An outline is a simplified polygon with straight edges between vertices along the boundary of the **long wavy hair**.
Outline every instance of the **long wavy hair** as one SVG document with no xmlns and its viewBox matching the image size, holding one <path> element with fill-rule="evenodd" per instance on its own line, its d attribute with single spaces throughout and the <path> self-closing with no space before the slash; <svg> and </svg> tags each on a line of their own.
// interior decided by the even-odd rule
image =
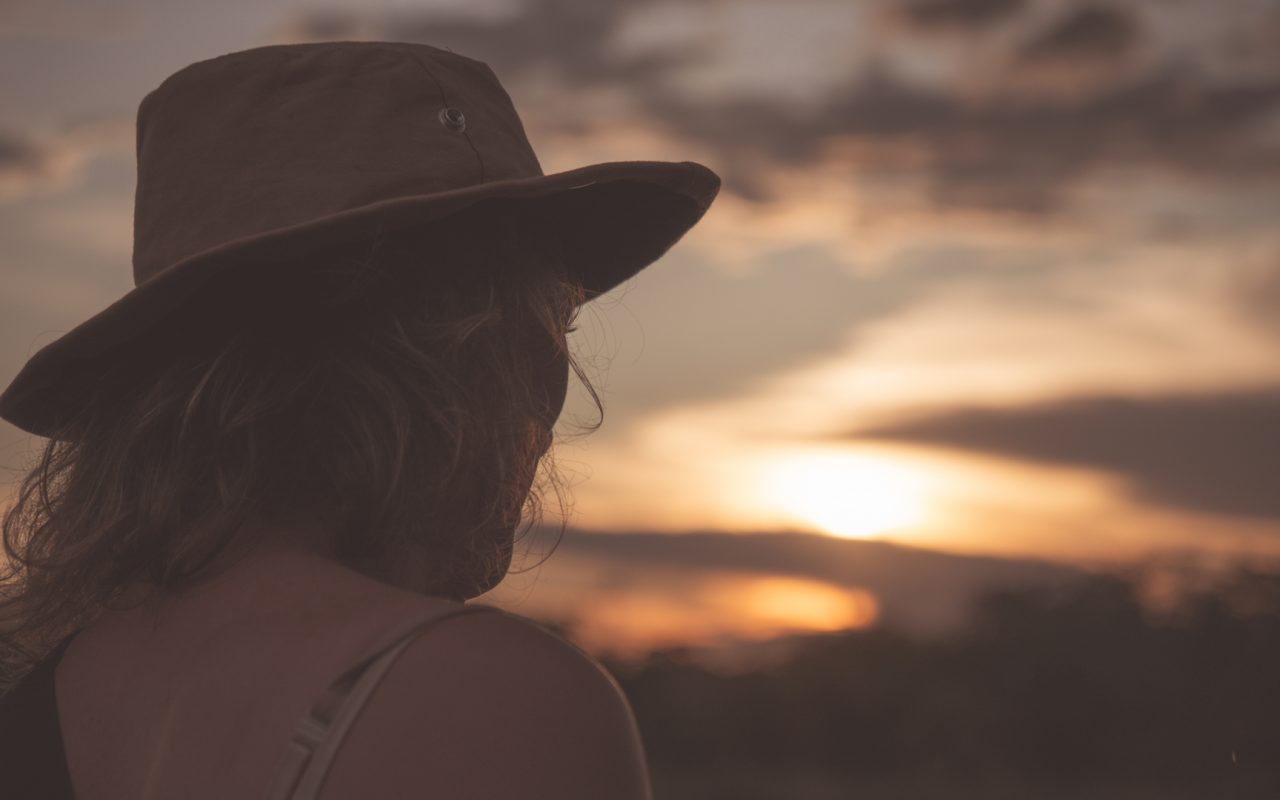
<svg viewBox="0 0 1280 800">
<path fill-rule="evenodd" d="M 578 427 L 592 433 L 604 420 L 600 398 L 566 343 L 586 296 L 565 270 L 560 244 L 551 229 L 495 203 L 484 210 L 334 248 L 210 289 L 175 315 L 164 339 L 141 345 L 87 390 L 79 411 L 60 424 L 25 475 L 3 521 L 4 573 L 0 577 L 0 693 L 12 686 L 59 641 L 123 599 L 125 587 L 140 582 L 162 591 L 180 590 L 228 547 L 246 522 L 337 524 L 336 555 L 352 565 L 400 540 L 430 553 L 423 592 L 463 600 L 493 588 L 509 570 L 513 544 L 542 522 L 544 491 L 553 488 L 563 513 L 566 500 L 550 447 L 571 368 L 596 404 L 598 420 Z"/>
</svg>

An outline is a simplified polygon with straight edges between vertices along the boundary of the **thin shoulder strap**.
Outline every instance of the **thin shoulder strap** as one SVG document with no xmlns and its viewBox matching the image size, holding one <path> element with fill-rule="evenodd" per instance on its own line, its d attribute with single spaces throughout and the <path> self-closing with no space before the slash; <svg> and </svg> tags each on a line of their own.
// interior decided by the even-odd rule
<svg viewBox="0 0 1280 800">
<path fill-rule="evenodd" d="M 297 723 L 287 750 L 277 769 L 268 798 L 272 800 L 311 800 L 316 796 L 345 737 L 369 697 L 400 654 L 423 628 L 441 620 L 467 613 L 500 612 L 498 608 L 482 605 L 460 605 L 450 608 L 433 607 L 404 621 L 389 632 L 354 665 L 337 678 Z"/>
</svg>

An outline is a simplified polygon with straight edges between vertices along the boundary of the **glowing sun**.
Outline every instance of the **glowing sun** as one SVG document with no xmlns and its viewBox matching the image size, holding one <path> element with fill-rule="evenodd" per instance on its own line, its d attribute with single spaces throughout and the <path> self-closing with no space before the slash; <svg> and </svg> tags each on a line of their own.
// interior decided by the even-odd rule
<svg viewBox="0 0 1280 800">
<path fill-rule="evenodd" d="M 886 459 L 866 455 L 838 452 L 805 454 L 781 457 L 767 467 L 764 489 L 772 505 L 787 516 L 815 526 L 831 534 L 845 538 L 866 538 L 919 523 L 924 517 L 927 503 L 922 477 L 915 471 Z"/>
</svg>

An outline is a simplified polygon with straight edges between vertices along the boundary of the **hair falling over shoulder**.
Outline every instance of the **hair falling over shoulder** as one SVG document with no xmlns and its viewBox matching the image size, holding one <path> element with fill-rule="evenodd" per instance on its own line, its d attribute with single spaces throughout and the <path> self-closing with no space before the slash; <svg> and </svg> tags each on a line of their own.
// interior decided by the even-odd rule
<svg viewBox="0 0 1280 800">
<path fill-rule="evenodd" d="M 499 212 L 453 219 L 336 248 L 241 279 L 233 289 L 209 288 L 173 316 L 155 344 L 133 349 L 91 391 L 89 401 L 50 438 L 22 477 L 3 521 L 4 564 L 0 566 L 0 695 L 59 641 L 122 598 L 125 587 L 142 582 L 165 592 L 182 588 L 227 547 L 246 523 L 321 520 L 337 527 L 337 555 L 346 562 L 372 556 L 397 539 L 423 547 L 434 556 L 422 584 L 426 593 L 466 600 L 494 587 L 508 571 L 513 544 L 541 522 L 544 492 L 553 489 L 563 512 L 566 500 L 550 447 L 571 368 L 600 412 L 589 433 L 603 422 L 602 402 L 566 343 L 585 298 L 582 287 L 568 279 L 557 241 L 548 228 Z"/>
</svg>

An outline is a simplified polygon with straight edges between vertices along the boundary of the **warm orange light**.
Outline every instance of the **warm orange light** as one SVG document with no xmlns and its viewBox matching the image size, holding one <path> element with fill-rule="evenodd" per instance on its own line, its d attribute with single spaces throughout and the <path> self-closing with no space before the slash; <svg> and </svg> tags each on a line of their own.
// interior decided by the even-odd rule
<svg viewBox="0 0 1280 800">
<path fill-rule="evenodd" d="M 874 597 L 865 591 L 835 586 L 810 580 L 782 577 L 765 577 L 742 582 L 734 601 L 742 610 L 743 615 L 756 621 L 761 627 L 783 629 L 817 631 L 832 631 L 865 627 L 875 620 L 878 609 Z"/>
<path fill-rule="evenodd" d="M 593 600 L 588 610 L 579 613 L 576 637 L 587 647 L 634 655 L 656 647 L 675 645 L 707 645 L 729 641 L 763 641 L 789 633 L 822 633 L 868 627 L 878 619 L 879 607 L 875 597 L 867 591 L 814 580 L 784 576 L 729 573 L 689 574 L 681 578 L 670 576 L 651 591 L 642 585 L 605 593 Z"/>
<path fill-rule="evenodd" d="M 922 477 L 906 467 L 883 458 L 855 453 L 834 452 L 782 456 L 768 467 L 763 488 L 769 503 L 787 515 L 843 538 L 864 538 L 915 525 L 924 519 L 927 502 Z"/>
</svg>

